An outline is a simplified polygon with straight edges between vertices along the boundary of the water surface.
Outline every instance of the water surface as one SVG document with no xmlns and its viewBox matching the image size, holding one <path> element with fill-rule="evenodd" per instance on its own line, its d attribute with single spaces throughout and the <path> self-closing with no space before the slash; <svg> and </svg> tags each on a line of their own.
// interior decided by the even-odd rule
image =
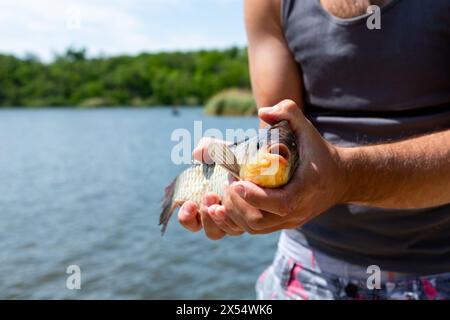
<svg viewBox="0 0 450 320">
<path fill-rule="evenodd" d="M 176 144 L 170 140 L 171 132 L 178 127 L 193 131 L 193 120 L 203 120 L 204 128 L 255 128 L 258 120 L 251 118 L 226 118 L 204 117 L 199 109 L 182 109 L 179 117 L 174 117 L 169 109 L 120 109 L 78 110 L 74 109 L 0 110 L 0 298 L 51 299 L 254 299 L 254 281 L 270 261 L 276 248 L 277 235 L 231 238 L 216 242 L 210 241 L 201 233 L 192 234 L 181 228 L 174 219 L 165 237 L 161 239 L 158 225 L 159 205 L 163 189 L 183 168 L 173 165 L 170 160 L 171 149 Z M 71 291 L 66 288 L 66 268 L 70 265 L 80 265 L 82 290 Z"/>
</svg>

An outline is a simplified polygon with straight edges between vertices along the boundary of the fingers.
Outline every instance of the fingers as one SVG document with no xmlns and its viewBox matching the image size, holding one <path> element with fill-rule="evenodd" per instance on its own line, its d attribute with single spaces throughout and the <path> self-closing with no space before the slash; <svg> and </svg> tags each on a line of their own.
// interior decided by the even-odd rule
<svg viewBox="0 0 450 320">
<path fill-rule="evenodd" d="M 296 135 L 300 133 L 300 129 L 304 126 L 306 119 L 303 114 L 301 110 L 294 101 L 290 100 L 285 100 L 272 107 L 260 108 L 258 113 L 261 120 L 268 123 L 272 125 L 277 123 L 283 120 L 287 120 L 289 123 L 291 128 Z"/>
<path fill-rule="evenodd" d="M 258 220 L 263 217 L 263 213 L 259 210 L 250 205 L 238 195 L 234 192 L 228 188 L 227 188 L 225 192 L 224 199 L 224 213 L 226 217 L 230 217 L 240 229 L 244 230 L 252 235 L 257 233 L 253 226 L 253 222 Z"/>
<path fill-rule="evenodd" d="M 208 214 L 206 209 L 206 211 L 202 211 L 205 210 L 205 209 L 201 209 L 201 211 L 202 223 L 207 237 L 212 240 L 219 240 L 225 237 L 226 233 L 221 229 L 219 228 Z"/>
<path fill-rule="evenodd" d="M 218 195 L 211 193 L 207 193 L 203 198 L 203 205 L 201 206 L 200 213 L 202 224 L 206 235 L 209 239 L 214 240 L 219 240 L 223 238 L 226 234 L 214 221 L 210 216 L 208 212 L 210 207 L 219 204 L 220 202 Z"/>
<path fill-rule="evenodd" d="M 242 235 L 245 231 L 243 228 L 239 227 L 235 221 L 230 217 L 229 218 L 226 214 L 226 210 L 224 206 L 219 206 L 216 211 L 216 215 L 222 217 L 224 220 L 225 225 L 226 225 L 231 229 L 230 234 L 231 235 L 236 235 L 234 236 Z"/>
<path fill-rule="evenodd" d="M 285 228 L 294 227 L 304 223 L 303 221 L 290 221 L 287 217 L 289 213 L 287 197 L 282 189 L 263 189 L 249 182 L 240 181 L 226 187 L 226 193 L 224 206 L 220 205 L 220 199 L 218 195 L 211 193 L 205 195 L 203 199 L 203 204 L 199 214 L 197 205 L 193 202 L 189 201 L 184 204 L 180 210 L 179 215 L 179 221 L 185 228 L 193 232 L 198 232 L 203 226 L 206 236 L 212 240 L 221 240 L 225 235 L 236 236 L 242 235 L 245 231 L 251 234 L 264 234 L 274 232 Z"/>
<path fill-rule="evenodd" d="M 220 229 L 224 231 L 227 235 L 234 236 L 238 236 L 244 234 L 244 229 L 237 226 L 237 224 L 226 214 L 224 206 L 216 205 L 211 206 L 213 207 L 209 207 L 208 213 L 209 215 Z"/>
<path fill-rule="evenodd" d="M 186 201 L 180 209 L 178 215 L 178 219 L 181 225 L 185 228 L 192 232 L 197 232 L 201 230 L 202 228 L 201 222 L 198 213 L 198 208 L 196 203 L 191 201 Z"/>
<path fill-rule="evenodd" d="M 272 213 L 279 216 L 284 217 L 289 214 L 289 202 L 290 202 L 284 189 L 264 189 L 259 187 L 253 183 L 244 181 L 234 183 L 230 186 L 230 190 L 236 194 L 244 200 L 250 205 L 258 209 Z"/>
<path fill-rule="evenodd" d="M 280 230 L 279 226 L 285 223 L 285 219 L 277 215 L 264 211 L 256 209 L 251 206 L 236 194 L 231 192 L 225 207 L 225 214 L 236 219 L 237 225 L 250 234 L 264 234 Z"/>
<path fill-rule="evenodd" d="M 208 146 L 213 143 L 219 143 L 228 144 L 224 141 L 207 137 L 203 137 L 205 138 L 202 138 L 197 146 L 193 151 L 192 155 L 194 160 L 205 163 L 210 164 L 214 163 L 213 162 L 208 153 Z"/>
<path fill-rule="evenodd" d="M 304 224 L 309 219 L 306 216 L 301 218 L 293 216 L 281 216 L 267 211 L 256 209 L 234 192 L 231 191 L 225 203 L 226 214 L 236 218 L 237 224 L 251 234 L 265 234 L 279 231 L 283 229 L 295 228 Z"/>
<path fill-rule="evenodd" d="M 306 220 L 299 223 L 294 223 L 289 221 L 287 222 L 274 224 L 273 226 L 262 227 L 260 228 L 255 227 L 253 233 L 253 234 L 257 234 L 261 235 L 265 234 L 269 234 L 283 230 L 290 229 L 298 228 L 303 226 L 307 221 Z"/>
<path fill-rule="evenodd" d="M 236 223 L 231 218 L 226 216 L 224 207 L 219 205 L 220 199 L 218 195 L 211 193 L 204 195 L 203 204 L 200 210 L 195 202 L 189 201 L 185 202 L 180 209 L 178 216 L 179 221 L 182 226 L 192 232 L 197 232 L 204 228 L 206 236 L 212 240 L 221 240 L 225 235 L 236 236 L 244 234 L 244 229 L 238 227 Z"/>
</svg>

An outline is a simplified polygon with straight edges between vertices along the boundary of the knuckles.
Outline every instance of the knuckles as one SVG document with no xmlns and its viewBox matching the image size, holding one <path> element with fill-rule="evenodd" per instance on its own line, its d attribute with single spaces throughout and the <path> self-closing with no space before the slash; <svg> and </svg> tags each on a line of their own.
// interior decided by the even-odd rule
<svg viewBox="0 0 450 320">
<path fill-rule="evenodd" d="M 261 213 L 256 214 L 256 213 L 246 218 L 246 222 L 250 230 L 249 231 L 259 234 L 264 233 L 264 232 L 267 228 L 267 222 L 265 218 L 265 214 Z"/>
<path fill-rule="evenodd" d="M 282 203 L 281 203 L 279 207 L 278 212 L 277 212 L 279 216 L 284 217 L 289 216 L 291 213 L 292 212 L 290 203 L 287 201 Z"/>
<path fill-rule="evenodd" d="M 263 229 L 262 220 L 263 222 L 263 217 L 257 216 L 251 216 L 246 219 L 246 221 L 249 227 L 252 231 L 259 231 Z"/>
<path fill-rule="evenodd" d="M 277 214 L 283 217 L 289 216 L 293 211 L 293 209 L 292 207 L 295 200 L 292 194 L 284 192 L 282 197 L 283 201 L 280 201 L 278 204 L 278 210 Z"/>
<path fill-rule="evenodd" d="M 280 104 L 280 106 L 283 112 L 290 113 L 295 113 L 299 111 L 299 109 L 297 105 L 293 100 L 287 99 L 285 100 L 283 100 Z"/>
<path fill-rule="evenodd" d="M 233 212 L 232 208 L 231 210 L 232 207 L 228 205 L 227 201 L 225 201 L 224 204 L 224 210 L 225 208 L 224 212 L 226 217 L 228 217 L 232 216 Z"/>
</svg>

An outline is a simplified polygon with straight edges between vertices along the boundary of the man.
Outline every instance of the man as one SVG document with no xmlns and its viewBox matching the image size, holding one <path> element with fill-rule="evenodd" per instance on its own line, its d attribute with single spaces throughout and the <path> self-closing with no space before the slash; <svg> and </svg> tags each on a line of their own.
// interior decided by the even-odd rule
<svg viewBox="0 0 450 320">
<path fill-rule="evenodd" d="M 221 204 L 216 194 L 206 194 L 201 209 L 188 201 L 179 212 L 180 223 L 193 232 L 203 229 L 209 238 L 217 240 L 227 235 L 260 234 L 283 230 L 274 264 L 257 281 L 258 298 L 299 299 L 359 299 L 379 298 L 402 299 L 438 299 L 450 297 L 450 17 L 450 1 L 394 0 L 389 1 L 345 0 L 246 0 L 245 12 L 253 90 L 259 106 L 276 106 L 258 110 L 262 123 L 273 124 L 282 119 L 288 120 L 297 137 L 301 163 L 291 182 L 282 189 L 268 191 L 248 182 L 235 182 L 228 187 Z M 371 3 L 381 6 L 381 30 L 368 30 L 366 10 Z M 209 141 L 205 139 L 193 153 L 197 159 L 204 159 Z M 368 280 L 367 267 L 382 281 L 377 283 L 376 277 Z"/>
</svg>

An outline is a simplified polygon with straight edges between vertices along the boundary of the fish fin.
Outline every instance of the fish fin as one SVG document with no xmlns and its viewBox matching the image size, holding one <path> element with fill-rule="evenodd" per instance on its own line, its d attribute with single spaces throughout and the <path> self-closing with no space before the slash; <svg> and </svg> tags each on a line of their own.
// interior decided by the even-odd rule
<svg viewBox="0 0 450 320">
<path fill-rule="evenodd" d="M 159 223 L 160 227 L 162 225 L 161 231 L 161 235 L 163 236 L 167 228 L 170 219 L 177 206 L 174 202 L 173 196 L 174 198 L 175 187 L 177 179 L 174 180 L 174 181 L 165 188 L 165 193 L 164 197 L 162 201 L 162 212 L 160 215 Z"/>
<path fill-rule="evenodd" d="M 235 142 L 228 146 L 231 149 L 235 148 L 243 143 L 247 142 L 251 139 L 250 137 L 246 137 L 245 139 L 238 141 L 236 140 Z"/>
<path fill-rule="evenodd" d="M 221 166 L 224 168 L 234 176 L 239 179 L 240 167 L 238 163 L 235 155 L 231 149 L 227 146 L 223 144 L 217 143 L 213 143 L 208 146 L 208 153 L 211 158 L 216 164 Z"/>
</svg>

